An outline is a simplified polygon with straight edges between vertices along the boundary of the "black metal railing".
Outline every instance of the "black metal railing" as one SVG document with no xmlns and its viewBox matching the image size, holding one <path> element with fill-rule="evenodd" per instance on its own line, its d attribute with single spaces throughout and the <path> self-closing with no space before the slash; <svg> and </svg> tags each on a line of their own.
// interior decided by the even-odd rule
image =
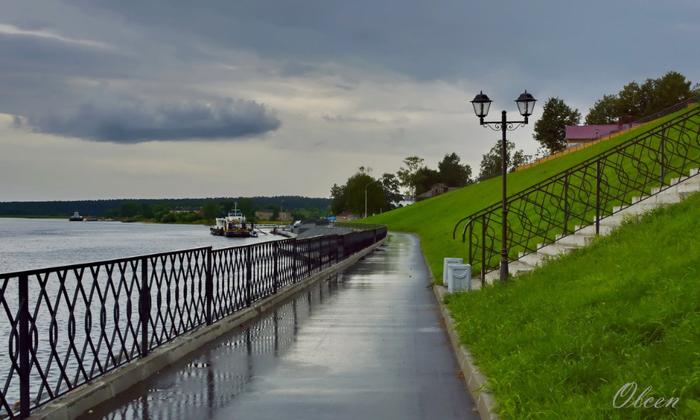
<svg viewBox="0 0 700 420">
<path fill-rule="evenodd" d="M 0 418 L 26 417 L 36 408 L 131 361 L 148 355 L 151 351 L 183 334 L 221 319 L 316 273 L 383 239 L 388 234 L 384 226 L 338 235 L 321 236 L 304 239 L 289 239 L 214 250 L 207 247 L 81 264 L 0 274 Z"/>
<path fill-rule="evenodd" d="M 630 206 L 634 197 L 648 198 L 652 194 L 668 188 L 695 174 L 689 171 L 700 167 L 700 108 L 695 107 L 610 149 L 569 168 L 509 197 L 507 201 L 507 243 L 509 262 L 554 242 L 562 235 L 567 235 L 591 225 L 595 225 L 595 233 L 599 232 L 601 219 L 608 217 Z M 467 243 L 467 258 L 475 272 L 480 272 L 482 281 L 488 271 L 498 268 L 500 263 L 502 211 L 500 201 L 459 220 L 453 230 L 453 239 L 461 234 L 462 241 Z"/>
</svg>

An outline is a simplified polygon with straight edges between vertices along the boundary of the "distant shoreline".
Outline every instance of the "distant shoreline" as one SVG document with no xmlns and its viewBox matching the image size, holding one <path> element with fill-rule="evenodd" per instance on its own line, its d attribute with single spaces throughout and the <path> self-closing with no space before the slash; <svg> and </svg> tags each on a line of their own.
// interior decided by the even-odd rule
<svg viewBox="0 0 700 420">
<path fill-rule="evenodd" d="M 170 225 L 191 225 L 210 226 L 215 223 L 203 220 L 190 221 L 160 222 L 153 219 L 142 219 L 138 218 L 134 219 L 124 218 L 106 218 L 93 221 L 81 221 L 83 223 L 102 222 L 140 223 Z M 61 220 L 69 221 L 67 216 L 53 216 L 33 215 L 29 216 L 7 215 L 0 215 L 0 219 L 21 219 L 34 220 L 38 219 Z M 254 223 L 255 225 L 262 224 L 287 225 L 292 222 L 272 221 L 260 221 Z M 72 222 L 75 223 L 82 223 L 81 222 Z"/>
</svg>

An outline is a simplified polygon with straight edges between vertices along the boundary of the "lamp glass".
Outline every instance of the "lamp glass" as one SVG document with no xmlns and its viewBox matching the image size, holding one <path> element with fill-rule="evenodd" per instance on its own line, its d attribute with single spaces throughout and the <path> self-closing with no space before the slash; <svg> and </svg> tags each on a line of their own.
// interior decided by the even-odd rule
<svg viewBox="0 0 700 420">
<path fill-rule="evenodd" d="M 490 107 L 492 101 L 488 98 L 489 97 L 481 92 L 475 96 L 474 100 L 471 101 L 474 109 L 474 111 L 477 117 L 482 118 L 487 116 L 489 111 Z"/>
<path fill-rule="evenodd" d="M 529 116 L 532 114 L 536 100 L 531 94 L 525 91 L 515 101 L 517 105 L 520 114 L 525 117 Z"/>
</svg>

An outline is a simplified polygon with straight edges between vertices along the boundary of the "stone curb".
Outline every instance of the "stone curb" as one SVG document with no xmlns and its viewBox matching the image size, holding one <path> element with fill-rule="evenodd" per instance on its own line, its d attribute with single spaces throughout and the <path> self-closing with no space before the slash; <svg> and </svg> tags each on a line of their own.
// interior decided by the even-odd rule
<svg viewBox="0 0 700 420">
<path fill-rule="evenodd" d="M 69 420 L 83 414 L 92 408 L 110 399 L 161 370 L 247 322 L 253 320 L 328 276 L 351 266 L 383 244 L 386 238 L 338 263 L 321 271 L 298 283 L 281 290 L 277 294 L 256 302 L 248 308 L 239 311 L 208 326 L 200 327 L 175 339 L 171 342 L 154 350 L 147 356 L 127 364 L 95 380 L 86 383 L 38 409 L 28 419 Z"/>
<path fill-rule="evenodd" d="M 471 395 L 476 404 L 481 419 L 497 420 L 499 418 L 496 412 L 496 402 L 492 394 L 487 391 L 487 384 L 486 377 L 483 375 L 475 364 L 472 356 L 468 349 L 461 344 L 455 327 L 455 323 L 443 301 L 444 297 L 447 292 L 443 286 L 434 285 L 433 290 L 439 306 L 452 347 L 461 370 L 464 376 L 464 380 Z"/>
<path fill-rule="evenodd" d="M 491 393 L 487 391 L 486 382 L 486 378 L 477 367 L 469 350 L 460 343 L 458 334 L 455 327 L 455 323 L 444 303 L 444 297 L 447 293 L 447 289 L 443 286 L 435 284 L 435 278 L 425 256 L 421 251 L 426 266 L 428 270 L 433 289 L 445 326 L 454 353 L 463 375 L 466 386 L 473 400 L 475 401 L 477 410 L 481 419 L 492 420 L 500 419 L 496 413 L 496 403 L 495 399 Z"/>
</svg>

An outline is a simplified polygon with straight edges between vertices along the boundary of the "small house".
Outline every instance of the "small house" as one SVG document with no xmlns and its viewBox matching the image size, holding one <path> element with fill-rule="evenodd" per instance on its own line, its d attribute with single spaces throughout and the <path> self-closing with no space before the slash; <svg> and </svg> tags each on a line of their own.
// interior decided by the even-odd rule
<svg viewBox="0 0 700 420">
<path fill-rule="evenodd" d="M 572 147 L 593 142 L 616 132 L 631 128 L 636 124 L 598 124 L 594 125 L 587 125 L 565 126 L 565 139 L 568 147 Z"/>
<path fill-rule="evenodd" d="M 432 185 L 429 190 L 422 193 L 416 196 L 416 201 L 418 201 L 433 197 L 444 193 L 450 191 L 454 189 L 449 187 L 443 183 L 437 183 Z"/>
</svg>

